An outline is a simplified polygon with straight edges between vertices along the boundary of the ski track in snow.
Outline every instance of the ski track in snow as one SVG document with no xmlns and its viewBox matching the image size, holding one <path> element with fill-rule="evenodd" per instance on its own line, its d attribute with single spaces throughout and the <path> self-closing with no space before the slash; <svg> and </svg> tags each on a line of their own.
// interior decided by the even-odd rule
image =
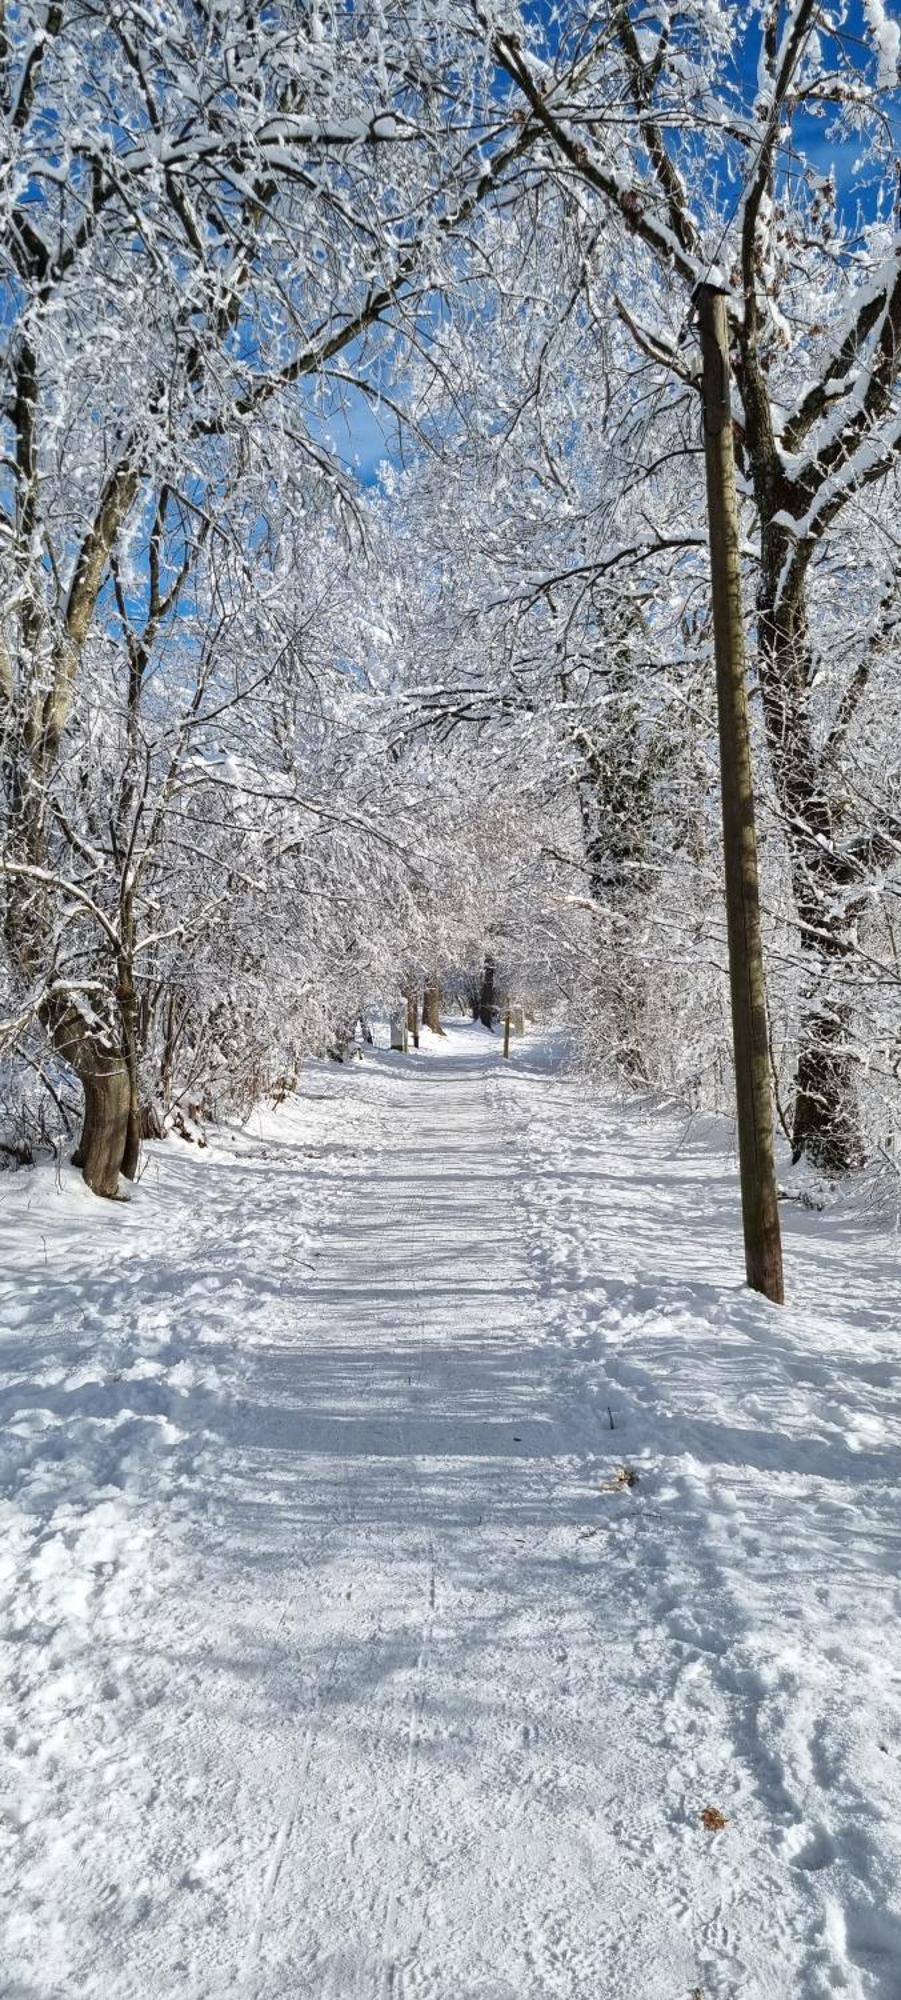
<svg viewBox="0 0 901 2000">
<path fill-rule="evenodd" d="M 74 1176 L 23 1175 L 0 1182 L 2 1377 L 0 1596 L 2 1995 L 22 2000 L 527 2000 L 900 2000 L 901 1753 L 896 1251 L 893 1241 L 844 1217 L 785 1214 L 792 1303 L 780 1314 L 740 1288 L 735 1178 L 726 1158 L 667 1119 L 602 1101 L 552 1066 L 550 1040 L 531 1036 L 506 1066 L 482 1029 L 458 1026 L 416 1058 L 377 1054 L 341 1073 L 314 1067 L 299 1099 L 208 1154 L 159 1146 L 128 1209 L 93 1203 Z M 701 1827 L 706 1805 L 727 1815 L 721 1833 Z"/>
</svg>

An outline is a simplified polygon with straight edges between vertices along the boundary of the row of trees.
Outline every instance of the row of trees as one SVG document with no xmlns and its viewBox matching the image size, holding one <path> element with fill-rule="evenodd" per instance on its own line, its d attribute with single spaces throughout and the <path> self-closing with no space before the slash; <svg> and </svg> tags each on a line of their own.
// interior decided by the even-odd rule
<svg viewBox="0 0 901 2000">
<path fill-rule="evenodd" d="M 314 986 L 317 1000 L 298 1007 L 305 1033 L 374 954 L 366 905 L 378 907 L 376 960 L 399 935 L 415 950 L 389 747 L 365 700 L 349 701 L 356 647 L 343 643 L 338 605 L 359 537 L 353 489 L 322 434 L 328 383 L 366 365 L 366 335 L 391 310 L 409 317 L 495 176 L 448 103 L 476 86 L 477 44 L 459 72 L 439 12 L 411 48 L 403 9 L 372 17 L 291 6 L 64 4 L 11 9 L 0 37 L 0 96 L 9 151 L 2 195 L 4 387 L 4 656 L 0 682 L 5 803 L 5 931 L 15 1038 L 34 1022 L 80 1083 L 86 1105 L 80 1155 L 89 1184 L 107 1194 L 136 1169 L 142 1119 L 140 1069 L 152 1049 L 163 1095 L 215 1046 L 226 1069 L 252 1070 L 268 1021 Z"/>
<path fill-rule="evenodd" d="M 474 0 L 347 10 L 297 4 L 29 2 L 0 15 L 0 101 L 11 167 L 2 183 L 2 755 L 6 1047 L 54 1079 L 71 1070 L 84 1094 L 83 1171 L 106 1194 L 136 1168 L 140 1137 L 180 1098 L 246 1103 L 329 1039 L 359 1004 L 445 962 L 494 956 L 565 995 L 589 1045 L 632 1081 L 722 1103 L 729 1080 L 696 290 L 713 281 L 729 299 L 757 773 L 762 795 L 762 874 L 775 1097 L 795 1151 L 833 1172 L 893 1146 L 898 1117 L 896 902 L 901 816 L 896 680 L 901 283 L 891 96 L 899 37 L 882 10 L 768 0 L 750 13 L 720 5 L 485 10 Z M 386 438 L 381 480 L 363 484 L 335 446 L 339 403 L 354 435 L 368 406 Z"/>
</svg>

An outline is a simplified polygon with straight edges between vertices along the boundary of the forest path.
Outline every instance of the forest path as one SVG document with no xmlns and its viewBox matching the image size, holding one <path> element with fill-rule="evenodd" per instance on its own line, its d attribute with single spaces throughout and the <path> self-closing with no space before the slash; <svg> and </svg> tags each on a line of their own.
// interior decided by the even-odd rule
<svg viewBox="0 0 901 2000">
<path fill-rule="evenodd" d="M 610 1709 L 597 1574 L 585 1580 L 581 1531 L 596 1505 L 582 1462 L 588 1423 L 563 1355 L 548 1346 L 519 1210 L 517 1153 L 487 1099 L 498 1043 L 458 1027 L 419 1061 L 381 1059 L 369 1089 L 381 1092 L 380 1148 L 323 1223 L 313 1270 L 269 1341 L 255 1343 L 239 1407 L 233 1409 L 217 1622 L 226 1616 L 240 1660 L 242 1631 L 250 1627 L 266 1686 L 233 1806 L 241 1839 L 228 1874 L 246 1909 L 240 1991 L 256 1999 L 292 1993 L 346 2000 L 597 1994 L 631 1933 L 628 1961 L 659 1960 L 662 1996 L 676 1955 L 688 1970 L 692 1955 L 671 1907 L 651 1905 L 622 1838 L 604 1824 L 603 1801 L 615 1767 L 639 1746 L 606 1742 Z M 215 1701 L 224 1735 L 212 1762 L 228 1758 L 236 1733 L 227 1674 Z M 239 1556 L 252 1521 L 253 1597 Z M 617 1944 L 599 1913 L 617 1904 Z"/>
<path fill-rule="evenodd" d="M 846 1781 L 825 1723 L 844 1689 L 843 1744 L 861 1678 L 852 1642 L 810 1655 L 829 1686 L 814 1683 L 790 1594 L 806 1560 L 821 1591 L 824 1524 L 848 1543 L 852 1518 L 837 1487 L 838 1433 L 822 1415 L 848 1365 L 812 1378 L 769 1309 L 734 1288 L 734 1185 L 707 1153 L 667 1158 L 652 1132 L 608 1109 L 604 1134 L 576 1084 L 539 1071 L 537 1042 L 504 1067 L 485 1031 L 458 1026 L 418 1058 L 382 1055 L 310 1085 L 321 1141 L 288 1109 L 238 1157 L 201 1161 L 160 1149 L 180 1202 L 155 1240 L 136 1200 L 116 1270 L 82 1275 L 71 1245 L 60 1278 L 59 1325 L 81 1291 L 127 1344 L 111 1354 L 101 1393 L 128 1405 L 128 1454 L 105 1467 L 101 1499 L 76 1539 L 65 1500 L 30 1552 L 31 1613 L 47 1618 L 49 1582 L 88 1547 L 93 1609 L 84 1645 L 37 1651 L 25 1706 L 53 1721 L 55 1760 L 21 1735 L 15 1749 L 31 1787 L 8 1995 L 169 2000 L 669 2000 L 897 1994 L 899 1921 L 884 1907 L 891 1855 L 868 1849 L 866 1783 L 857 1763 L 860 1815 L 843 1833 L 828 1818 Z M 155 1533 L 117 1530 L 116 1494 L 156 1483 Z M 856 1451 L 882 1451 L 875 1411 L 886 1377 L 872 1362 Z M 137 1456 L 136 1390 L 151 1383 L 156 1457 Z M 870 1705 L 867 1726 L 897 1743 L 897 1709 Z M 789 1404 L 801 1440 L 788 1493 L 784 1452 Z M 694 1272 L 678 1250 L 692 1228 L 701 1235 Z M 615 1490 L 624 1457 L 641 1472 L 637 1487 Z M 728 1828 L 705 1832 L 704 1807 L 725 1809 Z M 813 1540 L 796 1548 L 791 1529 L 802 1507 Z M 66 1728 L 86 1744 L 75 1779 Z M 91 1376 L 89 1426 L 107 1409 Z"/>
</svg>

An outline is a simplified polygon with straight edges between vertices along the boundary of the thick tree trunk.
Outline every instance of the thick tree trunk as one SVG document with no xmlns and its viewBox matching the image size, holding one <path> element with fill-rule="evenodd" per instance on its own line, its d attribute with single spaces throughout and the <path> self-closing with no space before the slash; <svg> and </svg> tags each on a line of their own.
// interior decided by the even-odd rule
<svg viewBox="0 0 901 2000">
<path fill-rule="evenodd" d="M 406 998 L 407 1008 L 407 1024 L 408 1034 L 412 1041 L 414 1051 L 419 1049 L 419 1019 L 418 996 L 415 987 L 409 987 Z"/>
<path fill-rule="evenodd" d="M 127 1062 L 122 1058 L 101 1055 L 98 1066 L 80 1076 L 85 1100 L 84 1122 L 76 1159 L 86 1183 L 95 1194 L 111 1198 L 119 1196 L 120 1175 L 133 1178 L 133 1171 L 127 1175 L 126 1161 L 129 1156 L 131 1117 L 131 1082 Z"/>
<path fill-rule="evenodd" d="M 857 1112 L 851 1009 L 842 987 L 842 967 L 854 952 L 861 902 L 853 893 L 862 873 L 841 850 L 841 806 L 814 742 L 808 697 L 814 669 L 808 634 L 803 577 L 774 614 L 766 602 L 768 577 L 765 569 L 760 621 L 762 693 L 769 757 L 786 840 L 803 964 L 802 987 L 807 997 L 800 1023 L 793 1130 L 793 1151 L 829 1173 L 848 1171 L 864 1157 Z"/>
<path fill-rule="evenodd" d="M 93 1035 L 72 1009 L 65 1009 L 49 1025 L 55 1046 L 77 1075 L 84 1094 L 84 1113 L 81 1136 L 72 1162 L 80 1167 L 85 1182 L 95 1194 L 109 1198 L 118 1198 L 120 1177 L 125 1171 L 132 1106 L 132 1076 L 125 1051 L 113 1048 Z"/>
<path fill-rule="evenodd" d="M 761 562 L 758 595 L 759 676 L 768 755 L 787 849 L 803 964 L 802 991 L 807 996 L 800 1026 L 796 1075 L 795 1152 L 834 1172 L 853 1165 L 862 1155 L 855 1096 L 849 1001 L 841 970 L 854 951 L 861 900 L 855 904 L 854 888 L 863 878 L 851 855 L 843 852 L 844 787 L 828 738 L 823 746 L 816 733 L 810 705 L 816 670 L 808 623 L 807 573 L 816 542 L 800 533 L 800 517 L 807 512 L 810 498 L 789 480 L 774 434 L 769 393 L 757 350 L 760 320 L 751 296 L 737 336 L 741 347 L 745 440 L 761 526 Z"/>
<path fill-rule="evenodd" d="M 806 1158 L 830 1175 L 845 1172 L 862 1163 L 865 1153 L 859 1126 L 851 1007 L 844 989 L 843 970 L 855 946 L 857 906 L 849 898 L 848 872 L 832 848 L 806 850 L 796 835 L 792 869 L 800 915 L 800 941 L 809 970 L 804 981 L 807 998 L 801 1020 L 792 1138 L 793 1159 Z"/>
<path fill-rule="evenodd" d="M 423 999 L 422 1016 L 423 1024 L 436 1034 L 441 1035 L 443 1031 L 440 1020 L 440 991 L 437 979 L 427 982 L 424 990 Z"/>
<path fill-rule="evenodd" d="M 847 1013 L 812 1008 L 804 1017 L 796 1080 L 796 1094 L 792 1131 L 793 1156 L 796 1161 L 805 1155 L 827 1173 L 843 1173 L 863 1161 L 864 1153 L 857 1121 L 852 1058 L 849 1052 L 850 1021 Z"/>
<path fill-rule="evenodd" d="M 484 1027 L 492 1031 L 495 1008 L 495 963 L 491 955 L 486 955 L 479 996 L 478 1017 Z"/>
</svg>

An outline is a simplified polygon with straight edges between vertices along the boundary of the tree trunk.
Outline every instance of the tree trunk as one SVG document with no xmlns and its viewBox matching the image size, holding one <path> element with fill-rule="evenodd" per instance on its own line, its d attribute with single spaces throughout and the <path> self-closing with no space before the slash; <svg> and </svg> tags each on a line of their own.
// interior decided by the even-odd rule
<svg viewBox="0 0 901 2000">
<path fill-rule="evenodd" d="M 129 1103 L 126 1134 L 122 1163 L 122 1174 L 134 1182 L 139 1168 L 143 1124 L 139 1086 L 139 1013 L 130 952 L 120 952 L 119 965 L 120 982 L 117 997 L 122 1021 L 124 1046 L 129 1078 Z M 133 943 L 134 929 L 132 912 L 128 908 L 126 937 Z"/>
<path fill-rule="evenodd" d="M 630 955 L 624 954 L 621 960 L 622 976 L 614 980 L 611 1004 L 616 1041 L 613 1053 L 617 1069 L 631 1088 L 646 1089 L 650 1081 L 646 1060 L 641 1044 L 640 1025 L 646 990 L 646 980 L 642 968 Z"/>
<path fill-rule="evenodd" d="M 147 1100 L 141 1107 L 141 1139 L 163 1140 L 166 1130 L 163 1116 L 157 1103 L 152 1100 Z"/>
<path fill-rule="evenodd" d="M 132 1076 L 125 1051 L 107 1045 L 89 1032 L 81 1018 L 70 1009 L 65 1009 L 49 1025 L 56 1048 L 77 1075 L 84 1094 L 84 1114 L 81 1135 L 73 1159 L 89 1188 L 98 1196 L 118 1198 L 120 1177 L 124 1173 L 132 1106 Z"/>
<path fill-rule="evenodd" d="M 495 962 L 490 955 L 486 954 L 479 996 L 478 1016 L 483 1026 L 492 1031 L 495 1006 Z"/>
<path fill-rule="evenodd" d="M 431 1032 L 440 1035 L 444 1032 L 441 1025 L 439 1012 L 440 1002 L 440 990 L 437 979 L 427 981 L 423 996 L 422 1016 L 423 1024 L 429 1028 Z"/>
<path fill-rule="evenodd" d="M 613 934 L 605 952 L 599 1002 L 613 1021 L 613 1060 L 630 1085 L 648 1085 L 647 1059 L 640 1042 L 647 998 L 647 976 L 643 963 L 629 945 L 636 918 L 653 880 L 647 857 L 649 827 L 654 809 L 655 743 L 643 743 L 636 721 L 634 704 L 615 660 L 610 672 L 611 700 L 608 710 L 612 737 L 601 749 L 578 730 L 573 737 L 586 767 L 577 784 L 577 797 L 584 838 L 589 891 L 599 906 L 610 910 Z"/>
<path fill-rule="evenodd" d="M 131 1080 L 126 1059 L 103 1055 L 103 1064 L 80 1076 L 85 1099 L 84 1122 L 76 1159 L 86 1183 L 95 1194 L 111 1198 L 118 1197 L 120 1176 L 126 1174 L 131 1132 Z"/>
<path fill-rule="evenodd" d="M 176 1056 L 184 1025 L 184 1013 L 179 1016 L 177 995 L 170 990 L 166 1003 L 166 1022 L 160 1066 L 160 1096 L 164 1116 L 172 1107 Z"/>
<path fill-rule="evenodd" d="M 796 1076 L 796 1095 L 792 1128 L 792 1151 L 795 1162 L 805 1155 L 827 1173 L 843 1173 L 862 1162 L 864 1155 L 857 1122 L 852 1059 L 849 1053 L 849 1016 L 812 1008 L 805 1016 Z"/>
<path fill-rule="evenodd" d="M 830 1173 L 843 1172 L 860 1163 L 864 1155 L 857 1114 L 850 1002 L 841 990 L 841 969 L 855 950 L 858 919 L 864 902 L 853 893 L 863 873 L 841 849 L 841 803 L 833 796 L 837 783 L 824 772 L 813 734 L 807 695 L 815 672 L 807 625 L 805 582 L 800 574 L 775 613 L 771 608 L 778 586 L 778 571 L 785 559 L 782 534 L 771 532 L 764 565 L 760 614 L 762 696 L 769 756 L 786 842 L 804 966 L 802 985 L 806 1000 L 800 1024 L 792 1152 Z"/>
<path fill-rule="evenodd" d="M 855 948 L 858 907 L 849 897 L 849 872 L 833 848 L 804 850 L 805 845 L 795 833 L 792 871 L 799 913 L 801 945 L 808 969 L 804 983 L 806 999 L 801 1021 L 792 1134 L 793 1159 L 805 1157 L 828 1174 L 844 1173 L 862 1163 L 865 1151 L 859 1129 L 851 1006 L 843 987 L 842 968 Z"/>
<path fill-rule="evenodd" d="M 123 1153 L 122 1170 L 123 1176 L 133 1182 L 137 1178 L 144 1127 L 144 1118 L 133 1074 L 129 1064 L 129 1107 L 125 1145 Z"/>
<path fill-rule="evenodd" d="M 352 1052 L 355 1035 L 355 1022 L 345 1022 L 335 1028 L 332 1039 L 326 1050 L 328 1058 L 338 1063 L 344 1063 Z"/>
<path fill-rule="evenodd" d="M 696 292 L 704 369 L 704 431 L 718 709 L 728 948 L 745 1261 L 748 1283 L 777 1304 L 784 1299 L 780 1227 L 774 1163 L 773 1122 L 759 899 L 755 809 L 748 719 L 740 556 L 731 413 L 728 321 L 725 295 L 710 285 L 701 285 Z"/>
<path fill-rule="evenodd" d="M 408 1034 L 412 1040 L 414 1051 L 419 1049 L 419 1020 L 418 997 L 416 989 L 411 986 L 407 993 L 407 1022 Z"/>
</svg>

